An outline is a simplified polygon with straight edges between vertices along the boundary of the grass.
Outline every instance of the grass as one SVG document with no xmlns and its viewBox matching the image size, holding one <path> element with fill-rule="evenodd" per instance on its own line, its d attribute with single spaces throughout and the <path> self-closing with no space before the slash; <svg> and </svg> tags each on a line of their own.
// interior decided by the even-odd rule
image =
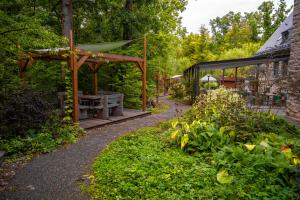
<svg viewBox="0 0 300 200">
<path fill-rule="evenodd" d="M 93 199 L 291 199 L 295 193 L 294 189 L 283 184 L 274 183 L 277 177 L 273 177 L 274 172 L 270 169 L 270 173 L 255 170 L 255 166 L 248 167 L 239 166 L 241 171 L 239 175 L 233 176 L 234 181 L 230 184 L 222 184 L 217 181 L 218 170 L 222 169 L 222 160 L 217 160 L 220 155 L 216 152 L 205 152 L 191 156 L 169 142 L 170 133 L 158 127 L 149 127 L 140 129 L 116 140 L 97 158 L 93 166 L 93 173 L 90 186 L 86 189 Z M 257 159 L 253 157 L 250 159 Z"/>
</svg>

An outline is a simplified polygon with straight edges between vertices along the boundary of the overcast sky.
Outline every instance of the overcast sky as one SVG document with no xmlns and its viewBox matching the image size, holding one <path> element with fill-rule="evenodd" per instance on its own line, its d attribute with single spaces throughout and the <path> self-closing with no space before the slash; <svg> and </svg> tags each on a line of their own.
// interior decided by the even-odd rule
<svg viewBox="0 0 300 200">
<path fill-rule="evenodd" d="M 245 13 L 243 12 L 249 12 L 257 10 L 258 6 L 265 0 L 189 0 L 186 10 L 182 14 L 182 21 L 183 27 L 186 27 L 188 32 L 198 33 L 199 29 L 202 24 L 209 26 L 210 19 L 214 19 L 218 16 L 222 16 L 226 14 L 230 11 Z M 294 0 L 285 0 L 288 6 L 293 5 Z M 273 0 L 277 6 L 278 0 Z"/>
</svg>

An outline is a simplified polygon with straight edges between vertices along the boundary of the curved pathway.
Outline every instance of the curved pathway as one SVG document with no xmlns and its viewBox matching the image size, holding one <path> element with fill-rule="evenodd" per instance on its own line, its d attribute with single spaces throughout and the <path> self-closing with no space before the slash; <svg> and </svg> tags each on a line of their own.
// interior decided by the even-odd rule
<svg viewBox="0 0 300 200">
<path fill-rule="evenodd" d="M 79 185 L 84 179 L 84 173 L 88 173 L 91 165 L 94 160 L 105 147 L 118 137 L 130 131 L 143 127 L 151 126 L 155 125 L 161 121 L 169 119 L 186 110 L 189 106 L 175 103 L 172 101 L 168 101 L 164 96 L 160 100 L 169 104 L 170 108 L 167 112 L 159 114 L 155 114 L 148 116 L 127 121 L 117 124 L 110 125 L 100 128 L 91 130 L 75 144 L 68 145 L 51 153 L 42 155 L 36 157 L 24 167 L 16 172 L 16 176 L 11 181 L 7 191 L 0 193 L 0 199 L 23 200 L 32 199 L 37 200 L 47 199 L 60 200 L 70 199 L 74 200 L 81 199 L 90 199 L 87 195 L 81 194 Z"/>
</svg>

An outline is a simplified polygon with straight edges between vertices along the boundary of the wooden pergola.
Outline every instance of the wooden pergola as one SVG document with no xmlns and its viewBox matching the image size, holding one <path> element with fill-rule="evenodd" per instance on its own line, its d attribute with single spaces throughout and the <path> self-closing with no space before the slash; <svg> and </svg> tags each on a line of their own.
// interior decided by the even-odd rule
<svg viewBox="0 0 300 200">
<path fill-rule="evenodd" d="M 134 63 L 139 68 L 141 72 L 142 86 L 142 110 L 145 111 L 146 109 L 146 86 L 147 60 L 146 56 L 147 50 L 146 34 L 144 37 L 144 47 L 143 58 L 120 55 L 100 53 L 96 53 L 82 50 L 74 47 L 73 40 L 73 35 L 70 30 L 69 49 L 60 48 L 53 51 L 49 50 L 44 50 L 29 52 L 19 60 L 20 74 L 21 79 L 24 79 L 25 75 L 26 69 L 33 64 L 34 61 L 39 60 L 50 60 L 48 61 L 57 60 L 68 60 L 70 67 L 72 76 L 73 100 L 73 121 L 76 122 L 79 120 L 78 90 L 78 72 L 80 68 L 83 64 L 88 64 L 89 67 L 93 75 L 93 90 L 95 95 L 98 95 L 98 72 L 101 65 L 109 63 Z"/>
</svg>

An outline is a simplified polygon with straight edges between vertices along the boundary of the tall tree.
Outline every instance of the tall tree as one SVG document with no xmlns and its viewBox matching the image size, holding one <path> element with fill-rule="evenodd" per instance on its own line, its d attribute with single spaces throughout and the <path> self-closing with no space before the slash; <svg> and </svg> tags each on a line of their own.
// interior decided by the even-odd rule
<svg viewBox="0 0 300 200">
<path fill-rule="evenodd" d="M 126 0 L 124 8 L 125 10 L 125 16 L 123 20 L 124 20 L 123 23 L 123 39 L 126 40 L 132 40 L 132 21 L 131 23 L 132 18 L 131 16 L 133 8 L 133 0 Z"/>
<path fill-rule="evenodd" d="M 70 29 L 71 30 L 73 30 L 73 13 L 72 0 L 62 0 L 62 31 L 63 35 L 69 38 Z"/>
</svg>

